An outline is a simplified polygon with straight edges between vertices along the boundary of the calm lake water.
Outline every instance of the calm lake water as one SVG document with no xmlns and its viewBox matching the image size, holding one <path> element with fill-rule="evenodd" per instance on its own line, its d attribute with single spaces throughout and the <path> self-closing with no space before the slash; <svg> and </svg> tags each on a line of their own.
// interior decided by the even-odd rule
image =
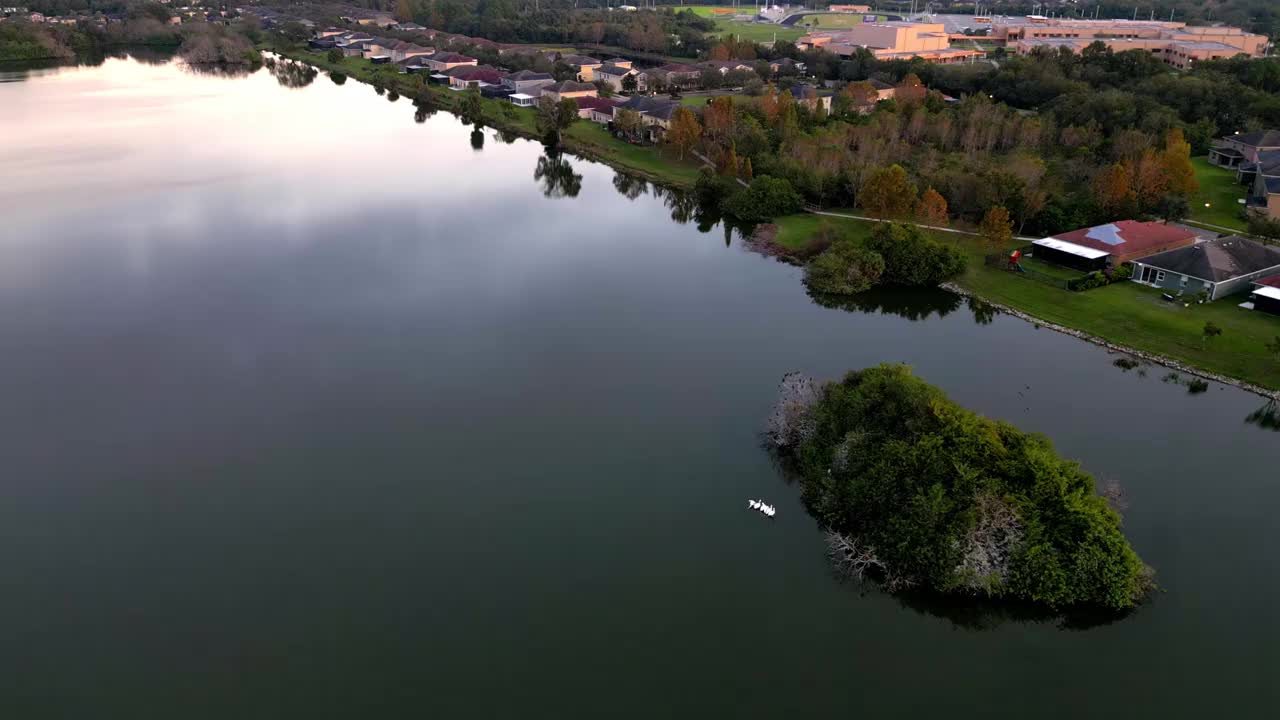
<svg viewBox="0 0 1280 720">
<path fill-rule="evenodd" d="M 1245 421 L 1262 400 L 1216 383 L 1201 395 L 1162 381 L 1163 368 L 1121 372 L 1106 351 L 1006 316 L 986 317 L 947 293 L 879 294 L 856 308 L 824 308 L 807 298 L 797 269 L 747 251 L 731 232 L 673 221 L 671 203 L 599 164 L 568 158 L 581 183 L 576 197 L 534 178 L 542 147 L 473 133 L 445 112 L 426 117 L 355 82 L 286 87 L 265 70 L 240 79 L 193 74 L 176 65 L 112 59 L 100 66 L 5 75 L 0 86 L 0 706 L 2 718 L 627 717 L 1267 717 L 1280 702 L 1280 514 L 1280 434 Z M 883 361 L 903 361 L 969 408 L 1049 435 L 1063 453 L 1128 490 L 1127 534 L 1165 588 L 1152 604 L 1121 620 L 1092 627 L 893 597 L 832 578 L 820 533 L 758 442 L 781 375 L 796 369 L 824 378 Z M 763 497 L 780 508 L 772 523 L 745 508 L 747 497 Z"/>
</svg>

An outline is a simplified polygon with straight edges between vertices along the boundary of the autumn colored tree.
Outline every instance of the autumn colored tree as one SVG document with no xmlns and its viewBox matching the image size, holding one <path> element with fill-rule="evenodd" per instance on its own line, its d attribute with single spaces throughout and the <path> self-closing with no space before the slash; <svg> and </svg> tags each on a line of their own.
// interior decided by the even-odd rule
<svg viewBox="0 0 1280 720">
<path fill-rule="evenodd" d="M 735 125 L 735 116 L 732 97 L 728 96 L 720 96 L 713 99 L 709 105 L 704 109 L 702 119 L 705 137 L 711 142 L 722 144 L 727 137 L 733 132 Z"/>
<path fill-rule="evenodd" d="M 395 19 L 401 22 L 411 22 L 413 19 L 413 12 L 409 0 L 397 0 L 394 15 Z"/>
<path fill-rule="evenodd" d="M 904 169 L 900 165 L 894 164 L 887 167 L 877 169 L 868 176 L 859 191 L 859 200 L 863 208 L 879 219 L 904 217 L 914 210 L 917 194 L 916 187 Z"/>
<path fill-rule="evenodd" d="M 717 171 L 722 175 L 729 177 L 737 177 L 740 171 L 740 163 L 734 146 L 731 142 L 729 147 L 720 153 L 717 165 Z"/>
<path fill-rule="evenodd" d="M 1161 158 L 1163 163 L 1168 191 L 1184 197 L 1190 197 L 1200 188 L 1190 158 L 1191 146 L 1185 139 L 1181 129 L 1173 128 L 1167 133 L 1165 148 Z"/>
<path fill-rule="evenodd" d="M 727 61 L 732 59 L 732 51 L 727 45 L 722 42 L 712 47 L 707 58 L 712 61 Z"/>
<path fill-rule="evenodd" d="M 628 139 L 634 139 L 640 136 L 643 126 L 642 116 L 637 111 L 625 108 L 621 108 L 616 111 L 614 119 L 614 127 Z"/>
<path fill-rule="evenodd" d="M 1134 198 L 1132 172 L 1128 166 L 1122 163 L 1116 163 L 1105 168 L 1095 179 L 1093 185 L 1094 198 L 1098 205 L 1106 214 L 1114 219 L 1130 213 Z"/>
<path fill-rule="evenodd" d="M 1166 163 L 1164 158 L 1150 148 L 1142 152 L 1132 173 L 1133 195 L 1137 202 L 1140 209 L 1144 211 L 1154 207 L 1166 193 L 1169 187 L 1169 177 Z"/>
<path fill-rule="evenodd" d="M 866 81 L 848 83 L 841 91 L 842 96 L 846 97 L 855 110 L 864 111 L 872 107 L 878 102 L 879 94 L 873 85 Z"/>
<path fill-rule="evenodd" d="M 921 196 L 916 207 L 916 217 L 923 223 L 938 226 L 945 226 L 948 222 L 948 207 L 946 199 L 932 187 L 928 187 Z"/>
<path fill-rule="evenodd" d="M 753 178 L 753 171 L 751 159 L 748 157 L 743 159 L 741 166 L 741 175 L 742 179 L 748 182 L 751 182 Z"/>
<path fill-rule="evenodd" d="M 908 73 L 895 88 L 895 99 L 901 104 L 909 104 L 921 102 L 924 100 L 927 90 L 918 76 L 913 73 Z"/>
<path fill-rule="evenodd" d="M 979 232 L 985 241 L 998 251 L 1007 248 L 1013 239 L 1012 224 L 1008 210 L 1002 206 L 997 205 L 990 208 L 985 214 L 979 227 Z"/>
<path fill-rule="evenodd" d="M 678 149 L 680 160 L 684 159 L 686 153 L 697 144 L 702 135 L 702 127 L 697 118 L 690 110 L 684 107 L 678 107 L 672 115 L 669 128 L 666 134 L 666 142 Z"/>
</svg>

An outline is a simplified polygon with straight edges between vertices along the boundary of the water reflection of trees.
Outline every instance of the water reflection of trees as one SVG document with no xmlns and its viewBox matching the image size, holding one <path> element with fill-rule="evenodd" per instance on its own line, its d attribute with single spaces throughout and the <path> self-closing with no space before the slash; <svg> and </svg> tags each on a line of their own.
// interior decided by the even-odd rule
<svg viewBox="0 0 1280 720">
<path fill-rule="evenodd" d="M 318 75 L 317 69 L 307 64 L 288 60 L 274 60 L 266 63 L 268 70 L 281 86 L 288 88 L 301 88 L 310 85 Z"/>
<path fill-rule="evenodd" d="M 247 77 L 258 68 L 245 64 L 192 63 L 183 62 L 178 65 L 183 71 L 197 76 L 237 79 Z"/>
<path fill-rule="evenodd" d="M 700 203 L 696 195 L 662 186 L 654 183 L 651 187 L 652 194 L 661 200 L 670 212 L 671 219 L 680 224 L 695 222 L 700 232 L 708 232 L 722 219 L 716 208 Z M 615 188 L 617 183 L 615 178 Z"/>
<path fill-rule="evenodd" d="M 346 75 L 340 72 L 334 71 L 330 71 L 329 76 L 330 80 L 336 85 L 340 86 L 344 85 L 347 79 Z"/>
<path fill-rule="evenodd" d="M 942 595 L 918 591 L 905 591 L 891 595 L 901 605 L 920 614 L 947 620 L 956 627 L 973 631 L 990 631 L 1008 623 L 1031 624 L 1052 623 L 1065 630 L 1086 630 L 1108 625 L 1123 619 L 1133 612 L 1119 612 L 1097 607 L 1068 608 L 1057 612 L 1028 602 Z M 862 583 L 869 593 L 882 593 L 886 591 L 869 583 Z"/>
<path fill-rule="evenodd" d="M 845 310 L 851 312 L 876 313 L 899 316 L 914 322 L 927 319 L 936 313 L 940 317 L 944 317 L 960 308 L 963 299 L 960 295 L 937 288 L 911 288 L 895 286 L 883 286 L 853 295 L 833 295 L 822 293 L 809 292 L 810 299 L 824 307 Z M 980 325 L 990 321 L 986 316 L 986 311 L 982 310 L 981 315 L 975 311 L 975 319 Z"/>
<path fill-rule="evenodd" d="M 616 171 L 613 181 L 613 185 L 618 192 L 629 200 L 634 200 L 648 191 L 648 182 L 644 179 L 627 174 L 620 171 Z"/>
<path fill-rule="evenodd" d="M 482 129 L 478 127 L 472 129 L 470 136 L 470 145 L 474 151 L 479 151 L 483 150 L 485 139 L 485 135 Z"/>
<path fill-rule="evenodd" d="M 582 175 L 575 172 L 570 164 L 559 151 L 547 148 L 543 155 L 539 157 L 534 174 L 534 180 L 541 182 L 543 195 L 550 198 L 576 197 L 581 189 Z"/>
<path fill-rule="evenodd" d="M 413 105 L 415 109 L 414 116 L 414 121 L 419 124 L 423 123 L 437 112 L 437 107 L 426 97 L 414 99 Z"/>
<path fill-rule="evenodd" d="M 1261 407 L 1248 415 L 1245 420 L 1246 423 L 1255 425 L 1263 429 L 1280 432 L 1280 402 L 1273 399 L 1269 401 Z"/>
</svg>

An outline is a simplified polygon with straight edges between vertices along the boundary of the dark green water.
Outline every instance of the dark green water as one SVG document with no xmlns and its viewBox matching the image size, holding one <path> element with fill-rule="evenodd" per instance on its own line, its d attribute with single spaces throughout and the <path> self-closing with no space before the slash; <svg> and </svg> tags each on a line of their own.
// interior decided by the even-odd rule
<svg viewBox="0 0 1280 720">
<path fill-rule="evenodd" d="M 796 269 L 749 252 L 722 230 L 674 222 L 669 203 L 600 165 L 569 159 L 582 185 L 576 197 L 547 197 L 534 175 L 541 147 L 472 133 L 444 112 L 417 122 L 408 100 L 393 102 L 354 82 L 286 88 L 264 70 L 244 79 L 193 75 L 173 66 L 109 59 L 103 66 L 31 74 L 0 86 L 0 718 L 631 717 L 1269 717 L 1280 700 L 1279 434 L 1245 421 L 1261 400 L 1215 383 L 1203 394 L 1113 367 L 1106 351 L 1005 316 L 984 317 L 948 294 L 885 293 L 849 309 L 819 307 L 806 296 Z M 832 579 L 820 534 L 757 442 L 779 378 L 790 369 L 827 377 L 880 361 L 906 361 L 965 406 L 1046 434 L 1096 476 L 1120 480 L 1128 492 L 1127 533 L 1165 588 L 1152 604 L 1115 623 L 1086 627 L 886 596 Z M 764 497 L 780 509 L 772 523 L 745 508 L 747 497 Z"/>
</svg>

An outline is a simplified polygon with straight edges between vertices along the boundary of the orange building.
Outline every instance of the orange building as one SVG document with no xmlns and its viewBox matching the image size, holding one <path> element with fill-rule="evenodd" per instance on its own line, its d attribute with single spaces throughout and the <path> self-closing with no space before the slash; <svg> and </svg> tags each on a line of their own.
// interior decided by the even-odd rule
<svg viewBox="0 0 1280 720">
<path fill-rule="evenodd" d="M 799 47 L 807 49 L 822 48 L 841 56 L 850 56 L 860 48 L 865 48 L 878 58 L 883 60 L 919 58 L 936 63 L 951 63 L 969 61 L 986 56 L 981 50 L 950 47 L 950 38 L 943 24 L 887 21 L 872 23 L 863 23 L 850 28 L 837 31 L 815 32 L 802 37 L 796 42 Z"/>
<path fill-rule="evenodd" d="M 1148 51 L 1170 65 L 1184 70 L 1198 61 L 1233 57 L 1239 54 L 1262 58 L 1269 42 L 1265 36 L 1245 32 L 1238 28 L 1222 26 L 1188 26 L 1179 22 L 1109 20 L 1076 20 L 1040 17 L 1003 19 L 992 22 L 990 39 L 1007 46 L 1018 54 L 1028 54 L 1039 48 L 1066 48 L 1077 54 L 1094 42 L 1102 42 L 1116 52 L 1131 50 Z"/>
</svg>

